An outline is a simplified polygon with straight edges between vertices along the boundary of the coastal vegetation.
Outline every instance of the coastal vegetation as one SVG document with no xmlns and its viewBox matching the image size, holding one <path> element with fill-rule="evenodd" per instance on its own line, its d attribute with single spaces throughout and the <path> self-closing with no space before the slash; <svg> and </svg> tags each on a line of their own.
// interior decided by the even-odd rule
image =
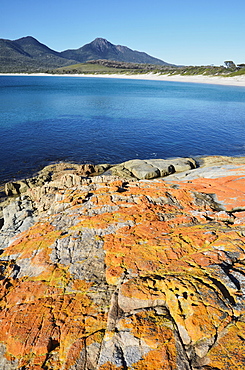
<svg viewBox="0 0 245 370">
<path fill-rule="evenodd" d="M 195 75 L 218 76 L 228 77 L 245 74 L 245 65 L 241 65 L 242 67 L 237 66 L 230 68 L 223 66 L 158 66 L 149 64 L 129 63 L 112 61 L 104 60 L 94 60 L 86 63 L 82 63 L 64 67 L 52 70 L 47 70 L 46 73 L 57 74 L 140 74 L 151 73 L 163 75 Z"/>
<path fill-rule="evenodd" d="M 176 75 L 193 76 L 197 75 L 231 77 L 237 76 L 245 74 L 245 65 L 243 64 L 230 68 L 223 66 L 163 66 L 150 64 L 122 62 L 100 59 L 102 60 L 93 60 L 83 63 L 78 63 L 60 67 L 58 68 L 33 67 L 35 65 L 21 64 L 17 67 L 16 66 L 1 68 L 0 64 L 0 73 L 26 73 L 30 74 L 34 73 L 61 74 L 111 74 L 144 74 L 151 73 L 161 75 Z"/>
</svg>

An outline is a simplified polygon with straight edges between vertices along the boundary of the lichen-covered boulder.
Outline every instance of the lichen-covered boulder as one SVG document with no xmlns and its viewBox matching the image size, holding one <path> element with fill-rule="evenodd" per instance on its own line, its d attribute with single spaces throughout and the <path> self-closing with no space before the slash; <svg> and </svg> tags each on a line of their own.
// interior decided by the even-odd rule
<svg viewBox="0 0 245 370">
<path fill-rule="evenodd" d="M 245 326 L 244 296 L 245 292 L 245 240 L 244 181 L 245 163 L 224 169 L 217 178 L 198 177 L 187 180 L 174 178 L 167 181 L 161 179 L 136 181 L 107 176 L 83 177 L 71 183 L 68 171 L 42 185 L 30 188 L 6 206 L 0 239 L 1 256 L 0 269 L 0 323 L 0 368 L 4 370 L 26 369 L 31 370 L 159 370 L 235 370 L 245 368 L 244 332 Z M 24 223 L 24 210 L 29 216 L 28 222 Z"/>
</svg>

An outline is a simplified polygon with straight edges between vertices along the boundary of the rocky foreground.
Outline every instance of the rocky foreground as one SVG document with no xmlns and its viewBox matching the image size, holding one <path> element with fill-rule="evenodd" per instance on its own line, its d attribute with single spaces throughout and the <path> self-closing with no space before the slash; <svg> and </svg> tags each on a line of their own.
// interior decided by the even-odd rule
<svg viewBox="0 0 245 370">
<path fill-rule="evenodd" d="M 1 294 L 0 366 L 1 370 L 29 369 L 62 370 L 228 370 L 245 368 L 245 200 L 245 158 L 209 157 L 200 159 L 199 163 L 190 158 L 169 160 L 129 161 L 117 166 L 101 165 L 102 166 L 61 164 L 47 167 L 34 178 L 5 184 L 5 190 L 9 198 L 1 204 L 0 223 L 0 246 L 1 250 L 0 273 Z"/>
</svg>

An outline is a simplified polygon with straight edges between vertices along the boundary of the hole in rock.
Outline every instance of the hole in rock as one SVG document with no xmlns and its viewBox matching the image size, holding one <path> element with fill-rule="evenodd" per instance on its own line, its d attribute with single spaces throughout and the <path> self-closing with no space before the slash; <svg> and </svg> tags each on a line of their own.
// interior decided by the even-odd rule
<svg viewBox="0 0 245 370">
<path fill-rule="evenodd" d="M 50 338 L 48 345 L 48 352 L 50 352 L 57 348 L 58 346 L 59 348 L 59 342 L 57 340 Z"/>
<path fill-rule="evenodd" d="M 122 193 L 122 192 L 126 192 L 128 190 L 122 187 L 118 187 L 117 192 Z"/>
<path fill-rule="evenodd" d="M 188 293 L 187 292 L 183 292 L 183 296 L 186 300 L 188 297 Z"/>
<path fill-rule="evenodd" d="M 170 174 L 176 173 L 175 172 L 175 167 L 173 165 L 169 165 L 168 169 L 169 173 Z"/>
</svg>

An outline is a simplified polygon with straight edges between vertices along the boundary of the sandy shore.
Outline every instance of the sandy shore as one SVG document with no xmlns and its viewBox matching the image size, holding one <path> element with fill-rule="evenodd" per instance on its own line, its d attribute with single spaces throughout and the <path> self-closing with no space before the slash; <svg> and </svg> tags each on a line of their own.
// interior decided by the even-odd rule
<svg viewBox="0 0 245 370">
<path fill-rule="evenodd" d="M 245 76 L 230 77 L 208 76 L 198 75 L 194 76 L 172 75 L 173 76 L 167 75 L 163 75 L 148 73 L 150 74 L 128 75 L 111 74 L 107 75 L 83 75 L 83 77 L 94 77 L 115 78 L 134 79 L 141 80 L 145 80 L 168 81 L 183 82 L 192 83 L 198 83 L 213 84 L 226 85 L 241 86 L 245 86 Z M 80 74 L 75 76 L 81 76 Z"/>
<path fill-rule="evenodd" d="M 210 84 L 225 85 L 238 86 L 245 87 L 245 75 L 238 76 L 232 77 L 208 76 L 200 75 L 193 76 L 173 75 L 163 75 L 150 73 L 146 74 L 114 74 L 69 74 L 65 75 L 63 74 L 59 75 L 45 74 L 39 73 L 41 74 L 0 74 L 2 76 L 52 76 L 54 77 L 58 76 L 71 77 L 81 77 L 106 78 L 129 79 L 146 80 L 165 81 L 169 81 L 191 83 L 201 83 Z"/>
</svg>

